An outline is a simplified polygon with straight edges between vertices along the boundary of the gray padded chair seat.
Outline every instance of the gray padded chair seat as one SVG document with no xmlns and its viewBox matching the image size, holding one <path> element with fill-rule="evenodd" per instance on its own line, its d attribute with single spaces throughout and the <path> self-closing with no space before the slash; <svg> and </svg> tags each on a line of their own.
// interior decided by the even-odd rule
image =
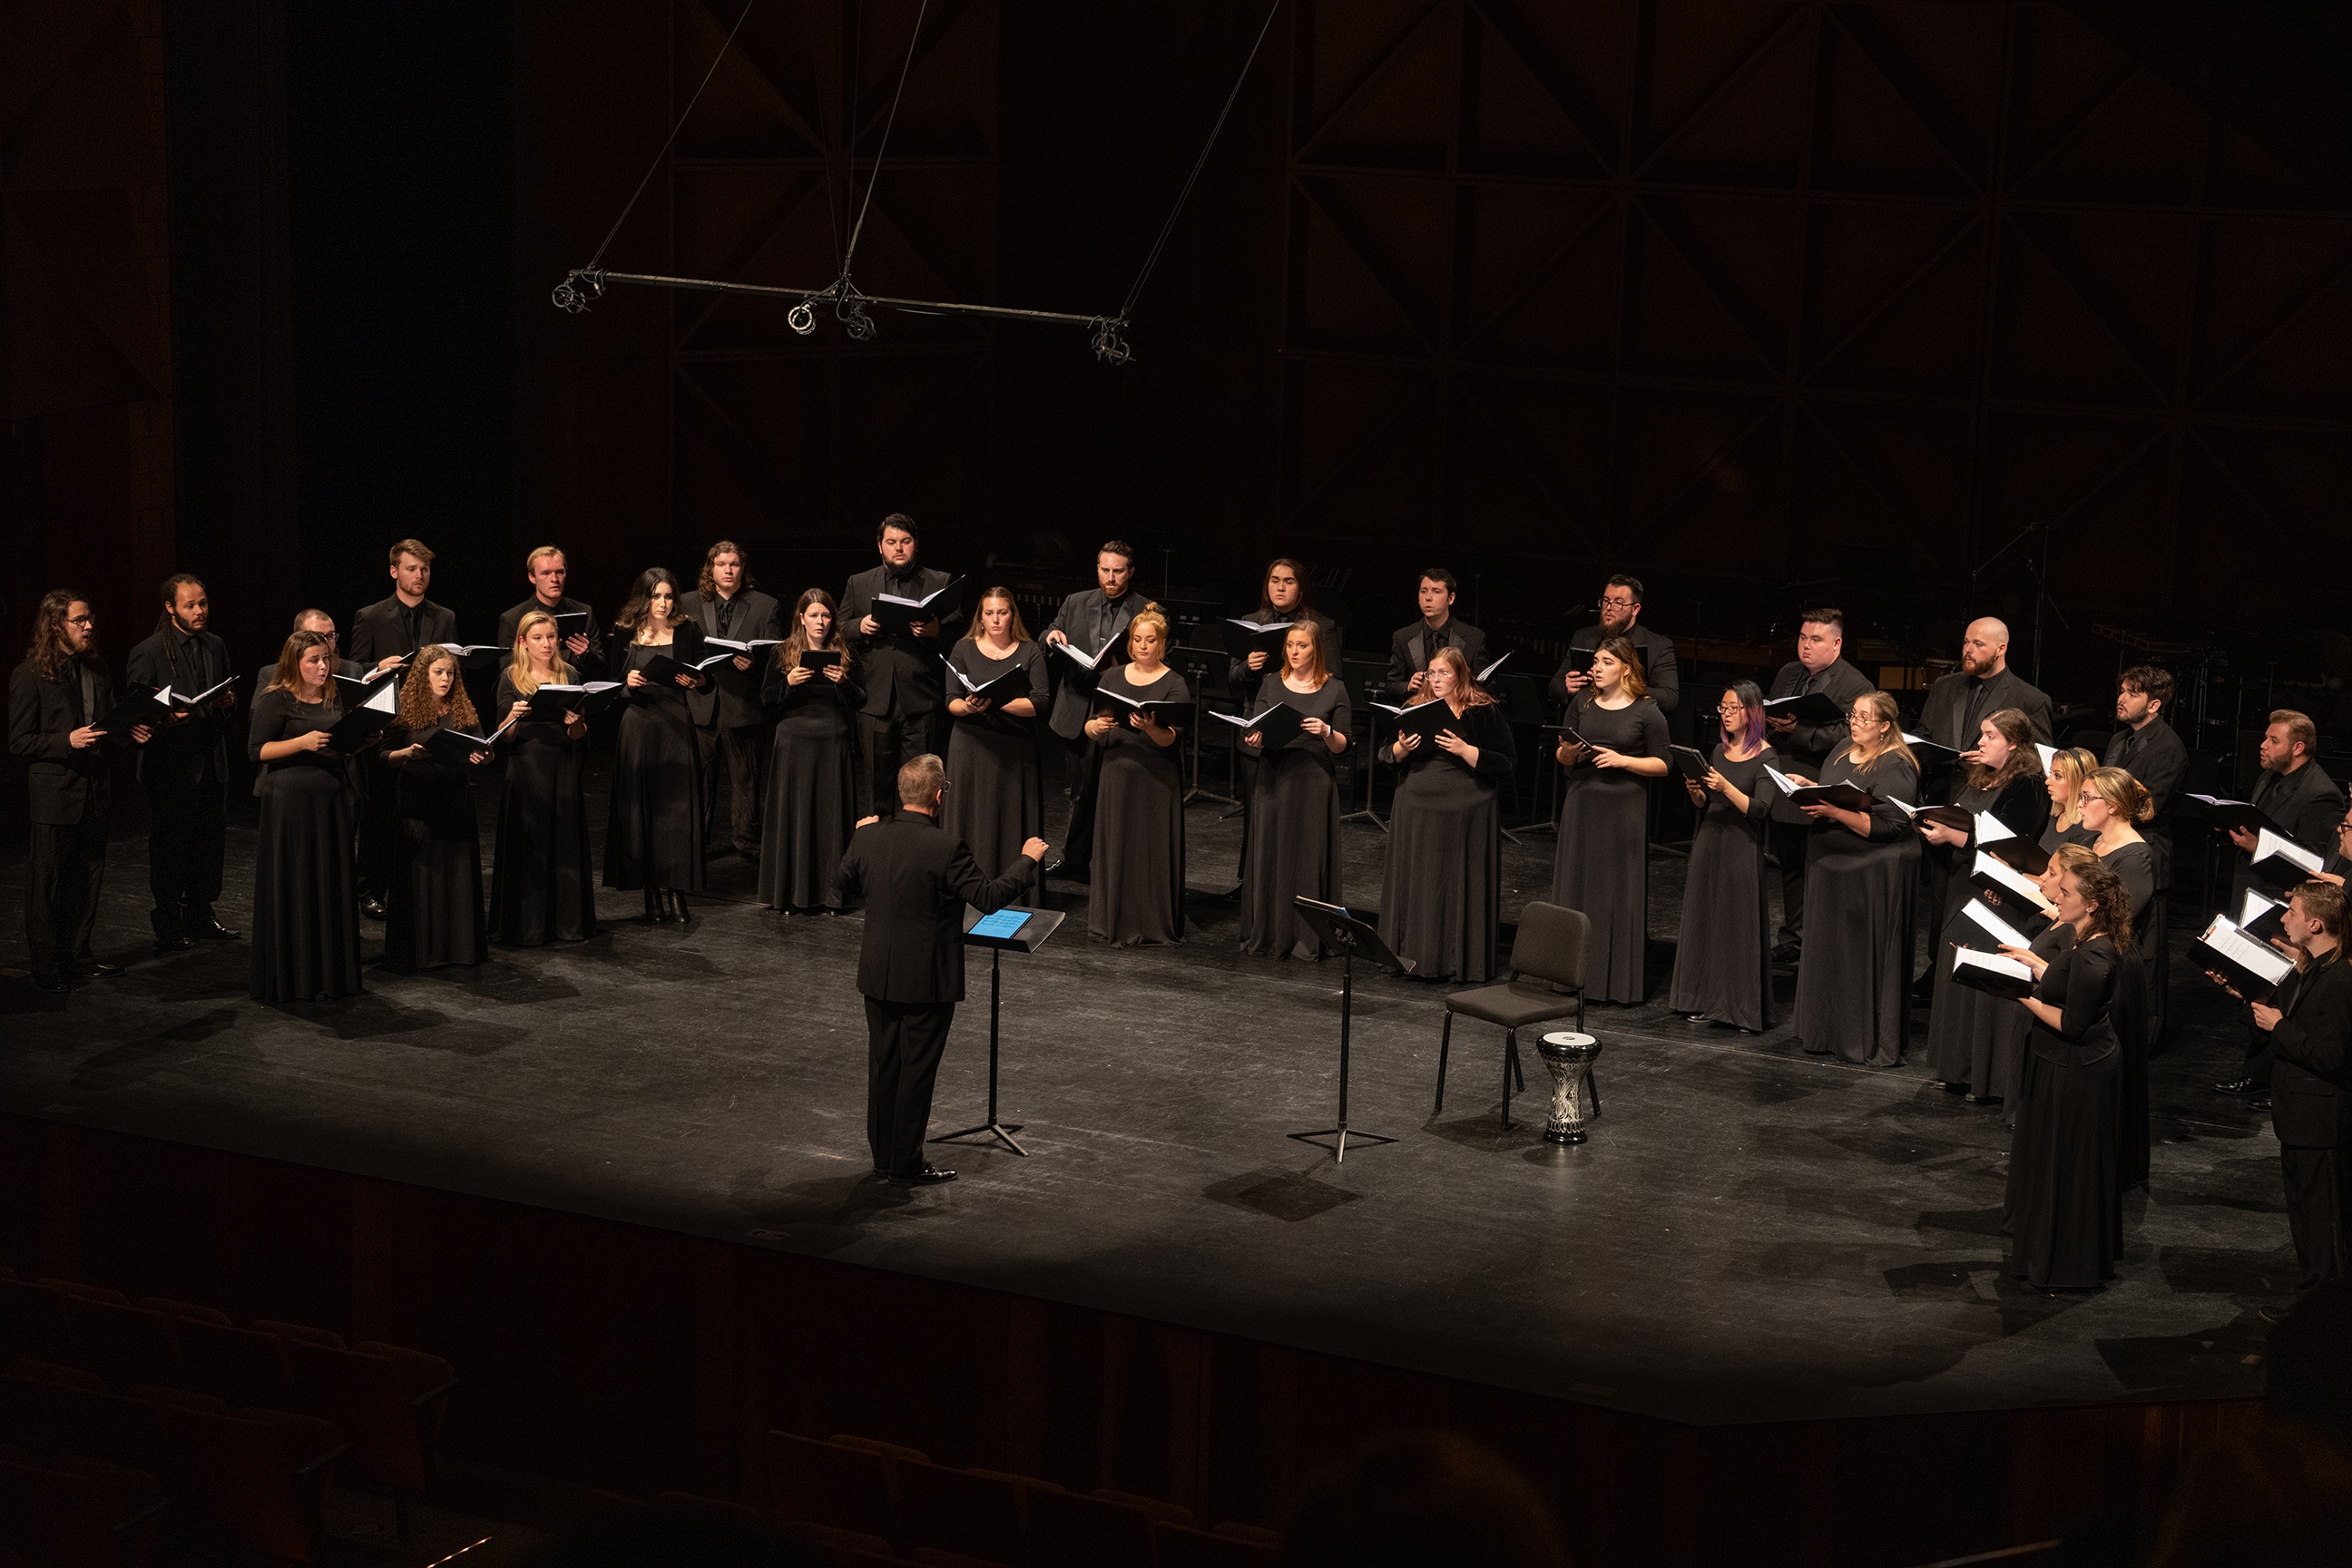
<svg viewBox="0 0 2352 1568">
<path fill-rule="evenodd" d="M 1522 1090 L 1526 1085 L 1516 1037 L 1521 1028 L 1572 1016 L 1580 1031 L 1584 1016 L 1584 967 L 1591 927 L 1583 912 L 1537 900 L 1523 909 L 1510 959 L 1510 979 L 1447 994 L 1433 1115 L 1442 1113 L 1453 1022 L 1458 1015 L 1491 1023 L 1507 1030 L 1501 1117 L 1503 1130 L 1511 1129 L 1510 1101 L 1515 1081 Z M 1592 1091 L 1598 1114 L 1598 1084 Z"/>
</svg>

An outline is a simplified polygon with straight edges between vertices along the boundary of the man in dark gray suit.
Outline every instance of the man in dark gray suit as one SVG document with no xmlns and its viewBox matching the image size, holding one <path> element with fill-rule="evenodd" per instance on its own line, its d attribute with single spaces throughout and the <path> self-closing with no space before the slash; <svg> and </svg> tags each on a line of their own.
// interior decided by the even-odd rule
<svg viewBox="0 0 2352 1568">
<path fill-rule="evenodd" d="M 703 807 L 705 844 L 717 845 L 711 830 L 722 773 L 728 784 L 732 839 L 736 851 L 747 860 L 758 857 L 761 831 L 761 776 L 769 748 L 761 696 L 762 658 L 772 659 L 772 650 L 760 649 L 711 668 L 711 685 L 687 692 L 688 706 L 694 723 L 705 791 Z M 742 642 L 782 638 L 776 599 L 756 589 L 744 551 L 733 542 L 722 540 L 708 547 L 697 590 L 683 596 L 678 613 L 700 625 L 706 636 Z"/>
<path fill-rule="evenodd" d="M 93 616 L 86 596 L 71 589 L 52 590 L 38 604 L 30 653 L 10 676 L 8 701 L 8 750 L 26 761 L 31 837 L 25 910 L 30 967 L 36 989 L 50 995 L 63 995 L 73 974 L 118 974 L 119 967 L 95 960 L 91 947 L 108 834 L 109 770 L 100 724 L 114 703 L 114 685 L 95 650 Z M 128 739 L 143 745 L 151 734 L 143 725 L 131 731 Z"/>
<path fill-rule="evenodd" d="M 1843 714 L 1856 699 L 1876 689 L 1875 683 L 1843 658 L 1843 614 L 1839 608 L 1825 606 L 1801 611 L 1796 659 L 1779 669 L 1767 697 L 1776 699 L 1819 693 L 1829 698 Z M 1783 897 L 1783 919 L 1773 957 L 1781 962 L 1794 962 L 1801 948 L 1806 853 L 1811 821 L 1790 811 L 1783 800 L 1769 817 L 1769 837 L 1772 854 L 1780 863 Z M 1849 724 L 1843 717 L 1821 725 L 1787 717 L 1767 716 L 1768 730 L 1783 771 L 1816 780 L 1824 763 L 1849 740 Z"/>
<path fill-rule="evenodd" d="M 967 845 L 937 821 L 947 785 L 941 759 L 927 752 L 904 763 L 896 773 L 897 814 L 861 819 L 835 878 L 841 903 L 865 900 L 865 930 L 857 976 L 869 1027 L 868 1134 L 875 1172 L 905 1187 L 954 1180 L 954 1172 L 934 1169 L 922 1157 L 936 1072 L 964 985 L 962 910 L 968 903 L 988 913 L 1014 901 L 1046 853 L 1046 843 L 1032 837 L 1000 878 L 983 879 Z"/>
<path fill-rule="evenodd" d="M 850 577 L 841 597 L 838 620 L 855 654 L 865 697 L 858 721 L 866 784 L 877 814 L 887 815 L 895 806 L 890 783 L 902 762 L 932 750 L 938 713 L 944 707 L 943 671 L 946 653 L 966 621 L 961 614 L 914 622 L 903 635 L 886 626 L 872 612 L 877 598 L 884 594 L 919 602 L 951 582 L 951 574 L 918 565 L 919 534 L 913 519 L 901 512 L 885 518 L 877 531 L 877 547 L 883 564 Z"/>
<path fill-rule="evenodd" d="M 1048 727 L 1068 745 L 1070 814 L 1063 857 L 1045 866 L 1047 874 L 1079 881 L 1089 880 L 1095 805 L 1096 752 L 1083 730 L 1092 712 L 1097 672 L 1065 656 L 1049 659 L 1056 687 Z M 1132 548 L 1121 540 L 1110 540 L 1098 548 L 1095 566 L 1098 587 L 1067 595 L 1042 640 L 1051 648 L 1068 647 L 1113 664 L 1123 661 L 1123 640 L 1128 626 L 1147 601 L 1133 590 Z"/>
</svg>

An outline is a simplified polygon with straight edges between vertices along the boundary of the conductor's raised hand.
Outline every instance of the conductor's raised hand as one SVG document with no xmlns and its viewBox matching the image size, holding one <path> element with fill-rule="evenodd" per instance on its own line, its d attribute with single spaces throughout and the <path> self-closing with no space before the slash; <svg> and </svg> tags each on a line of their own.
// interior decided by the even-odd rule
<svg viewBox="0 0 2352 1568">
<path fill-rule="evenodd" d="M 1034 861 L 1042 865 L 1049 852 L 1049 845 L 1043 838 L 1032 837 L 1023 843 L 1021 853 Z"/>
<path fill-rule="evenodd" d="M 882 818 L 877 814 L 865 816 L 857 820 L 854 826 L 854 829 L 860 829 L 878 823 Z"/>
</svg>

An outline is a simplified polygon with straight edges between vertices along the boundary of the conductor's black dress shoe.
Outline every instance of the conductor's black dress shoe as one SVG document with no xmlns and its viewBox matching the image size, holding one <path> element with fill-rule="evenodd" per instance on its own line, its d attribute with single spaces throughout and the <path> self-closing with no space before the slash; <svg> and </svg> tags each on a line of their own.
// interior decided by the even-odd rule
<svg viewBox="0 0 2352 1568">
<path fill-rule="evenodd" d="M 908 1187 L 924 1186 L 943 1184 L 956 1179 L 956 1172 L 938 1169 L 927 1163 L 916 1174 L 902 1176 L 894 1174 L 890 1179 L 894 1185 Z"/>
</svg>

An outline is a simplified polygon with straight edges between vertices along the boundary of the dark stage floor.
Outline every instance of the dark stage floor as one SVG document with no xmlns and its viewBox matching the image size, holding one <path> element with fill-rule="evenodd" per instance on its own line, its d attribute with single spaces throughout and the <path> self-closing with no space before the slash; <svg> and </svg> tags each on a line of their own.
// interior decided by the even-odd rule
<svg viewBox="0 0 2352 1568">
<path fill-rule="evenodd" d="M 2181 989 L 2173 1047 L 2157 1060 L 2154 1190 L 2130 1199 L 2123 1279 L 2095 1299 L 2043 1300 L 2006 1279 L 1998 1225 L 2007 1136 L 1997 1115 L 1942 1093 L 1916 1067 L 1874 1073 L 1799 1055 L 1786 1027 L 1760 1038 L 1686 1025 L 1656 1006 L 1593 1009 L 1608 1113 L 1574 1152 L 1542 1144 L 1536 1092 L 1509 1134 L 1496 1124 L 1499 1035 L 1464 1026 L 1445 1114 L 1429 1119 L 1441 1011 L 1436 989 L 1400 979 L 1359 978 L 1353 1123 L 1401 1142 L 1352 1152 L 1343 1167 L 1284 1134 L 1330 1123 L 1336 1079 L 1337 968 L 1243 959 L 1229 888 L 1239 825 L 1192 809 L 1192 941 L 1178 950 L 1107 950 L 1085 939 L 1082 910 L 1042 953 L 1007 962 L 1004 1107 L 1034 1157 L 980 1146 L 955 1151 L 953 1186 L 908 1194 L 870 1182 L 863 1133 L 863 1016 L 852 983 L 859 921 L 779 918 L 756 907 L 749 867 L 726 860 L 690 931 L 620 922 L 583 947 L 498 953 L 483 970 L 407 978 L 370 971 L 370 994 L 328 1005 L 271 1008 L 248 1000 L 246 945 L 147 959 L 141 839 L 115 844 L 100 947 L 136 967 L 49 1005 L 20 977 L 0 983 L 0 1109 L 816 1254 L 1703 1423 L 2259 1393 L 2257 1306 L 2283 1300 L 2294 1274 L 2267 1124 L 2205 1089 L 2239 1046 L 2213 997 Z M 985 968 L 979 968 L 940 1080 L 936 1131 L 979 1121 L 984 1100 Z M 1684 862 L 1653 858 L 1653 994 L 1669 973 Z M 1549 837 L 1506 848 L 1509 913 L 1549 883 Z M 1347 828 L 1353 900 L 1377 894 L 1382 833 L 1364 823 Z M 226 921 L 247 926 L 252 832 L 235 827 Z M 22 933 L 11 920 L 0 960 L 21 977 Z M 21 860 L 0 892 L 21 908 Z M 634 914 L 635 895 L 610 895 L 610 915 Z"/>
</svg>

